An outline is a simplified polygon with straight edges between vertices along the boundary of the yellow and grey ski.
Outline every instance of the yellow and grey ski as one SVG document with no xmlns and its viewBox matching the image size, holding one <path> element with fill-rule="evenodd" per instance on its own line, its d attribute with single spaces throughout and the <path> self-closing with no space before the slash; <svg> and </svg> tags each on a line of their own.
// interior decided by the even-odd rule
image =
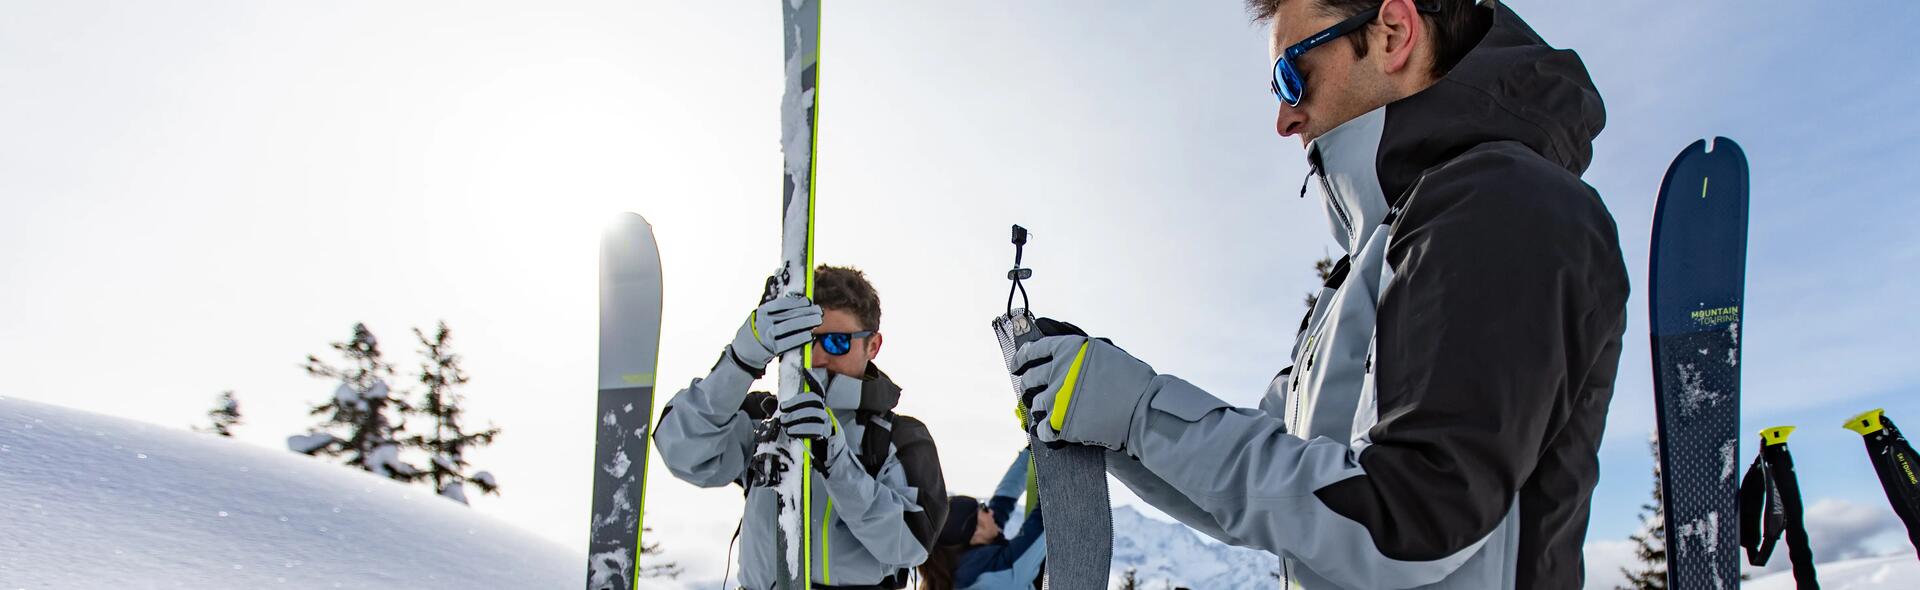
<svg viewBox="0 0 1920 590">
<path fill-rule="evenodd" d="M 785 82 L 781 108 L 781 144 L 784 158 L 782 208 L 782 264 L 768 280 L 766 298 L 789 293 L 813 297 L 813 221 L 816 192 L 819 41 L 821 17 L 819 0 L 782 0 Z M 785 475 L 774 485 L 777 493 L 779 528 L 777 582 L 782 590 L 805 590 L 814 576 L 811 537 L 812 475 L 808 444 L 781 435 L 777 442 L 787 452 L 780 455 Z M 778 373 L 778 397 L 782 402 L 800 393 L 805 385 L 804 373 L 811 364 L 811 346 L 781 355 Z"/>
<path fill-rule="evenodd" d="M 645 475 L 652 424 L 654 383 L 662 305 L 662 276 L 657 246 L 649 223 L 638 214 L 622 214 L 603 236 L 600 263 L 600 303 L 598 392 L 587 590 L 629 590 L 636 587 L 643 525 Z"/>
</svg>

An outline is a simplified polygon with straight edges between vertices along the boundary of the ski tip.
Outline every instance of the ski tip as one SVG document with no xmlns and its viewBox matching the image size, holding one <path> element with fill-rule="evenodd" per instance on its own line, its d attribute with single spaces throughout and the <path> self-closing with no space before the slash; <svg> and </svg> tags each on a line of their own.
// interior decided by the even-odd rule
<svg viewBox="0 0 1920 590">
<path fill-rule="evenodd" d="M 1850 418 L 1843 426 L 1848 429 L 1864 436 L 1880 431 L 1884 428 L 1882 421 L 1884 410 L 1876 408 Z"/>
<path fill-rule="evenodd" d="M 1779 426 L 1762 430 L 1760 433 L 1764 446 L 1771 446 L 1785 444 L 1790 434 L 1797 428 L 1793 426 Z"/>
</svg>

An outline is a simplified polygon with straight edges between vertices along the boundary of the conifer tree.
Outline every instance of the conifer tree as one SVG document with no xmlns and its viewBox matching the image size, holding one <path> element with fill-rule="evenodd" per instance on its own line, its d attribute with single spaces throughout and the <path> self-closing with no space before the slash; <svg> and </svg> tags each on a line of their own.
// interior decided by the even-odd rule
<svg viewBox="0 0 1920 590">
<path fill-rule="evenodd" d="M 460 357 L 451 351 L 451 332 L 443 320 L 431 336 L 416 328 L 414 332 L 421 346 L 422 360 L 418 380 L 424 388 L 423 398 L 416 408 L 432 422 L 429 430 L 407 439 L 408 445 L 425 451 L 430 459 L 427 475 L 437 493 L 466 504 L 465 485 L 471 483 L 483 493 L 498 494 L 498 484 L 488 471 L 470 473 L 466 454 L 469 449 L 490 445 L 502 430 L 491 426 L 478 432 L 467 432 L 461 422 L 463 399 L 457 389 L 470 381 L 460 362 Z"/>
<path fill-rule="evenodd" d="M 351 340 L 329 344 L 347 363 L 338 367 L 309 354 L 303 367 L 310 375 L 336 382 L 335 395 L 311 409 L 310 414 L 323 420 L 307 434 L 290 437 L 288 443 L 291 450 L 307 454 L 344 458 L 347 465 L 403 482 L 417 481 L 424 472 L 400 459 L 406 414 L 413 409 L 404 399 L 391 393 L 387 381 L 393 374 L 393 366 L 383 358 L 376 339 L 364 324 L 354 324 Z"/>
<path fill-rule="evenodd" d="M 239 405 L 232 390 L 227 390 L 222 393 L 215 406 L 207 412 L 210 425 L 203 427 L 194 427 L 194 431 L 205 432 L 227 437 L 231 437 L 233 428 L 243 423 Z"/>
</svg>

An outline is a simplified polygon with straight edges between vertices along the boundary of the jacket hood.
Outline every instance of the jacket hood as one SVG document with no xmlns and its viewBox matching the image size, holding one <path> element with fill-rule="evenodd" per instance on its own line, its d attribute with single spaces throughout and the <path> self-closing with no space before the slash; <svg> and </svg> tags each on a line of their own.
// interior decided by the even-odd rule
<svg viewBox="0 0 1920 590">
<path fill-rule="evenodd" d="M 1591 162 L 1593 140 L 1605 126 L 1604 103 L 1577 53 L 1551 47 L 1515 13 L 1501 2 L 1490 8 L 1490 24 L 1479 42 L 1448 74 L 1428 88 L 1340 126 L 1309 145 L 1309 160 L 1325 174 L 1347 171 L 1371 175 L 1388 207 L 1398 207 L 1424 171 L 1449 161 L 1481 143 L 1516 141 L 1578 177 Z M 1336 226 L 1336 238 L 1347 241 Z M 1352 161 L 1370 156 L 1372 161 Z M 1355 208 L 1352 203 L 1336 205 Z"/>
<path fill-rule="evenodd" d="M 897 406 L 902 390 L 890 378 L 874 364 L 870 362 L 862 379 L 861 397 L 857 410 L 865 412 L 881 414 L 891 411 Z"/>
</svg>

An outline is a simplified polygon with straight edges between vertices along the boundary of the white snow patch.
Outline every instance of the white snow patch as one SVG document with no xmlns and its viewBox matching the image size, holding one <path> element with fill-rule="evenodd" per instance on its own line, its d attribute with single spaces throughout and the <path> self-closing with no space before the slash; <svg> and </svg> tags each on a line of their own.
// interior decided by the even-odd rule
<svg viewBox="0 0 1920 590">
<path fill-rule="evenodd" d="M 334 463 L 236 441 L 19 400 L 0 400 L 0 446 L 13 450 L 0 465 L 0 494 L 13 508 L 0 515 L 0 549 L 0 577 L 8 588 L 379 588 L 437 589 L 577 587 L 583 576 L 582 556 L 452 502 L 404 500 L 420 490 Z M 147 459 L 113 448 L 140 448 Z"/>
<path fill-rule="evenodd" d="M 384 476 L 390 474 L 411 475 L 420 472 L 417 468 L 403 461 L 399 457 L 400 448 L 395 444 L 390 443 L 378 446 L 368 455 L 367 463 L 374 473 Z"/>
<path fill-rule="evenodd" d="M 601 469 L 616 479 L 625 479 L 627 472 L 632 468 L 632 462 L 624 451 L 624 445 L 622 448 L 611 454 L 611 460 L 601 466 Z"/>
<path fill-rule="evenodd" d="M 345 406 L 357 403 L 361 398 L 359 392 L 354 389 L 351 385 L 343 381 L 335 390 L 334 395 L 336 405 Z"/>
<path fill-rule="evenodd" d="M 453 482 L 444 488 L 439 495 L 443 496 L 463 504 L 469 504 L 464 489 L 464 482 Z"/>
<path fill-rule="evenodd" d="M 311 454 L 337 440 L 333 435 L 325 433 L 311 433 L 303 435 L 295 435 L 288 437 L 287 442 L 288 449 L 296 453 Z"/>
<path fill-rule="evenodd" d="M 1718 553 L 1719 512 L 1712 511 L 1700 518 L 1680 524 L 1677 531 L 1679 542 L 1671 543 L 1669 549 L 1682 554 L 1689 553 L 1697 549 L 1708 554 Z"/>
<path fill-rule="evenodd" d="M 472 475 L 470 479 L 483 484 L 488 487 L 497 487 L 497 482 L 494 475 L 487 471 L 479 471 Z"/>
</svg>

